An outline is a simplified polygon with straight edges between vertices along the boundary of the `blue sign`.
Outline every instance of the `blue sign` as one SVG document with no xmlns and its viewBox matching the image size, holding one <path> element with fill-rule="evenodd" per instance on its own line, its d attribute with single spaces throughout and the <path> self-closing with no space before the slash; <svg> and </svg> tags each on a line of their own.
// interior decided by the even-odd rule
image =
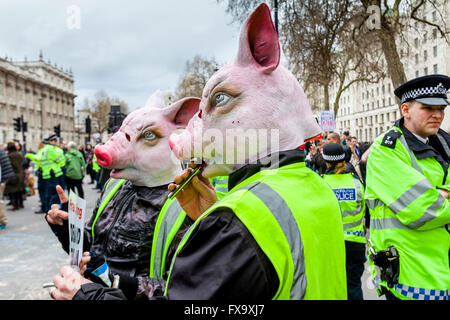
<svg viewBox="0 0 450 320">
<path fill-rule="evenodd" d="M 339 201 L 356 201 L 356 189 L 352 188 L 342 188 L 338 189 L 333 189 L 334 192 L 336 196 Z"/>
</svg>

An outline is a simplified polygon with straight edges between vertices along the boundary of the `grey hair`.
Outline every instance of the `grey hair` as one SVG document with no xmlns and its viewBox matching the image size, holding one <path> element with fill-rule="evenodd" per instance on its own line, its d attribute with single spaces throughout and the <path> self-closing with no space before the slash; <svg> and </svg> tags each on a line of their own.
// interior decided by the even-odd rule
<svg viewBox="0 0 450 320">
<path fill-rule="evenodd" d="M 67 145 L 67 147 L 72 148 L 77 148 L 77 146 L 75 142 L 74 141 L 70 141 Z"/>
</svg>

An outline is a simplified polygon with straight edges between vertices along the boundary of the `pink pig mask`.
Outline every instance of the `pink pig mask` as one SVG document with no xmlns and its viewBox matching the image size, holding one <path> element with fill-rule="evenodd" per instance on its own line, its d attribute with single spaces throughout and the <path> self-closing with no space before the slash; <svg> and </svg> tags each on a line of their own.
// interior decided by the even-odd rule
<svg viewBox="0 0 450 320">
<path fill-rule="evenodd" d="M 113 178 L 130 180 L 134 185 L 152 187 L 159 186 L 170 183 L 176 175 L 182 173 L 180 161 L 173 155 L 168 142 L 170 134 L 178 130 L 184 130 L 190 118 L 198 111 L 200 99 L 191 97 L 182 99 L 166 107 L 161 91 L 157 91 L 149 99 L 144 107 L 134 111 L 127 116 L 119 130 L 105 144 L 96 146 L 95 153 L 98 162 L 102 167 L 113 169 L 109 175 Z"/>
<path fill-rule="evenodd" d="M 234 61 L 216 72 L 209 80 L 204 88 L 199 113 L 191 119 L 185 131 L 170 136 L 170 146 L 177 157 L 184 160 L 191 158 L 203 158 L 208 164 L 203 174 L 207 177 L 227 174 L 247 163 L 279 151 L 295 149 L 310 139 L 320 134 L 321 130 L 314 118 L 306 95 L 293 74 L 280 64 L 281 50 L 277 34 L 272 21 L 270 10 L 266 4 L 262 2 L 247 20 L 241 32 L 238 53 Z M 243 145 L 228 143 L 227 138 L 233 130 L 239 138 L 239 132 L 268 132 L 267 144 L 249 137 Z M 225 159 L 236 159 L 232 164 Z M 246 151 L 240 153 L 237 149 Z"/>
</svg>

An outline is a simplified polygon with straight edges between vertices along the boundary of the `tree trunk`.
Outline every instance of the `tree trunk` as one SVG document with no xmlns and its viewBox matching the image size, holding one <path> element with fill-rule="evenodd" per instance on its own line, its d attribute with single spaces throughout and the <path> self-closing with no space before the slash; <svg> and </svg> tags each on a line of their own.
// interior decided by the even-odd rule
<svg viewBox="0 0 450 320">
<path fill-rule="evenodd" d="M 392 28 L 383 23 L 382 27 L 377 32 L 382 48 L 387 65 L 389 75 L 394 89 L 402 84 L 407 81 L 406 75 L 404 69 L 404 67 L 401 61 L 398 53 L 396 44 L 395 39 L 396 34 Z"/>
<path fill-rule="evenodd" d="M 329 83 L 325 83 L 327 84 L 323 84 L 324 96 L 324 104 L 325 110 L 330 110 L 329 97 Z"/>
</svg>

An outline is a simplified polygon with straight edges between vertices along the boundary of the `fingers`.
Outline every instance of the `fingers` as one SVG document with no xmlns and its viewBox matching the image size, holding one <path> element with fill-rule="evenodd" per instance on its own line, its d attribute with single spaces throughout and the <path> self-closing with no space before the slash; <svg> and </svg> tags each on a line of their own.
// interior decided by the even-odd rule
<svg viewBox="0 0 450 320">
<path fill-rule="evenodd" d="M 205 181 L 197 176 L 195 176 L 192 180 L 192 185 L 197 192 L 204 198 L 209 200 L 213 202 L 217 201 L 217 197 L 216 193 L 209 180 Z"/>
<path fill-rule="evenodd" d="M 184 170 L 183 171 L 180 175 L 179 175 L 174 178 L 174 182 L 169 184 L 168 186 L 168 190 L 171 192 L 175 191 L 175 189 L 185 181 L 190 175 L 193 171 L 193 169 L 188 168 Z"/>
<path fill-rule="evenodd" d="M 84 276 L 85 272 L 87 268 L 87 264 L 90 262 L 91 258 L 90 253 L 88 252 L 84 252 L 79 265 L 80 270 L 80 274 Z"/>
<path fill-rule="evenodd" d="M 60 300 L 62 299 L 62 295 L 60 291 L 56 288 L 55 287 L 51 287 L 50 289 L 49 287 L 49 293 L 51 298 L 55 300 Z"/>
<path fill-rule="evenodd" d="M 174 178 L 174 183 L 178 185 L 179 185 L 185 180 L 186 180 L 193 171 L 193 169 L 189 168 L 187 169 L 186 169 L 179 175 Z"/>
<path fill-rule="evenodd" d="M 65 203 L 68 202 L 68 199 L 63 189 L 60 185 L 57 185 L 56 188 L 57 193 L 59 197 L 61 203 Z"/>
<path fill-rule="evenodd" d="M 63 220 L 68 220 L 68 212 L 62 211 L 63 210 L 58 210 L 57 213 L 58 217 Z"/>
<path fill-rule="evenodd" d="M 64 212 L 66 211 L 59 210 L 59 205 L 55 205 L 57 204 L 53 205 L 52 206 L 51 210 L 49 210 L 47 215 L 46 218 L 49 223 L 54 224 L 63 225 L 63 220 L 67 220 L 68 218 L 68 212 Z"/>
<path fill-rule="evenodd" d="M 60 270 L 60 273 L 61 277 L 67 277 L 76 272 L 75 271 L 72 267 L 65 265 L 67 266 L 63 266 Z"/>
</svg>

